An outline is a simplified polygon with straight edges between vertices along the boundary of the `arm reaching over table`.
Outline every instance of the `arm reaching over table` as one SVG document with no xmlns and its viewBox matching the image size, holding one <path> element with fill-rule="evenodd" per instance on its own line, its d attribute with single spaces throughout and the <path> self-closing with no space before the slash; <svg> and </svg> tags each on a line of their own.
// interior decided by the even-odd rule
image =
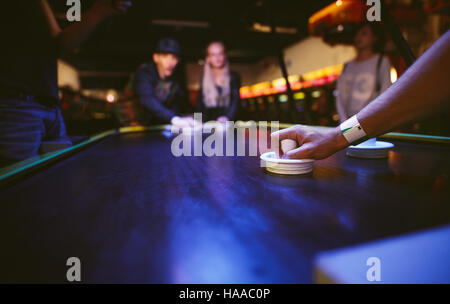
<svg viewBox="0 0 450 304">
<path fill-rule="evenodd" d="M 117 14 L 124 13 L 132 5 L 132 1 L 125 1 L 121 0 L 110 2 L 106 0 L 97 0 L 88 12 L 81 17 L 81 21 L 75 23 L 63 30 L 59 26 L 52 10 L 47 0 L 40 0 L 40 4 L 41 8 L 44 13 L 51 34 L 57 41 L 60 50 L 63 54 L 70 51 L 81 45 L 101 22 L 110 17 Z"/>
<path fill-rule="evenodd" d="M 363 130 L 369 138 L 384 134 L 399 126 L 426 118 L 435 113 L 448 110 L 450 105 L 450 87 L 448 83 L 448 72 L 450 68 L 450 31 L 447 32 L 427 50 L 391 87 L 356 114 L 356 118 Z M 284 154 L 281 158 L 308 159 L 323 159 L 352 144 L 344 136 L 340 127 L 329 129 L 324 129 L 300 125 L 296 125 L 289 128 L 272 133 L 272 136 L 279 136 L 279 140 L 288 139 L 296 139 L 300 147 Z"/>
</svg>

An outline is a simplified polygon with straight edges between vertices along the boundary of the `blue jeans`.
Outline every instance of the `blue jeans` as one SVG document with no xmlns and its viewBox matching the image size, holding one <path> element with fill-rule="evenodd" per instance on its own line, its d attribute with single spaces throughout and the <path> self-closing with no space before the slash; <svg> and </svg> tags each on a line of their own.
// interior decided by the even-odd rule
<svg viewBox="0 0 450 304">
<path fill-rule="evenodd" d="M 55 107 L 51 108 L 40 104 L 36 102 L 25 101 L 17 99 L 6 99 L 0 98 L 0 168 L 15 162 L 35 156 L 38 154 L 42 143 L 46 141 L 55 143 L 60 143 L 64 146 L 70 147 L 71 143 L 67 136 L 64 122 L 59 107 Z"/>
</svg>

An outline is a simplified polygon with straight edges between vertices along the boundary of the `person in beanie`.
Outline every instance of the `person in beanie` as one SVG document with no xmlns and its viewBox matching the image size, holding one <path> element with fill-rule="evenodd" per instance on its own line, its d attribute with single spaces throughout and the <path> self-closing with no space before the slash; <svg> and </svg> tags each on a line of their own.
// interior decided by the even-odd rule
<svg viewBox="0 0 450 304">
<path fill-rule="evenodd" d="M 180 61 L 181 50 L 178 42 L 171 38 L 163 38 L 158 43 L 151 62 L 142 64 L 137 70 L 131 82 L 133 94 L 138 97 L 139 102 L 142 106 L 141 108 L 144 113 L 140 113 L 140 123 L 146 125 L 151 124 L 170 123 L 179 127 L 190 127 L 194 125 L 194 121 L 192 117 L 181 117 L 189 108 L 189 102 L 186 94 L 178 80 L 174 78 L 174 73 Z"/>
</svg>

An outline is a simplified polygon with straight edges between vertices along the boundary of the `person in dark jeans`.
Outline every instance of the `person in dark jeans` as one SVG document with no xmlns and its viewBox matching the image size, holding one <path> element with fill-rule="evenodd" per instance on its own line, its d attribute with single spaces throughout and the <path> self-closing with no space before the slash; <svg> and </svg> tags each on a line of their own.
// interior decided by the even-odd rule
<svg viewBox="0 0 450 304">
<path fill-rule="evenodd" d="M 43 141 L 57 142 L 65 146 L 71 145 L 66 133 L 59 105 L 57 79 L 57 60 L 60 55 L 77 47 L 85 40 L 98 24 L 108 17 L 123 12 L 131 5 L 131 1 L 117 1 L 97 0 L 88 12 L 82 16 L 81 21 L 75 23 L 61 31 L 47 0 L 16 0 L 3 2 L 0 12 L 0 37 L 1 41 L 0 54 L 0 167 L 35 156 L 39 153 L 39 149 Z"/>
<path fill-rule="evenodd" d="M 229 65 L 226 54 L 226 49 L 224 43 L 219 41 L 214 41 L 209 43 L 206 49 L 206 56 L 204 72 L 198 96 L 198 104 L 197 111 L 202 113 L 202 119 L 205 121 L 212 120 L 216 120 L 223 123 L 229 120 L 233 120 L 236 118 L 240 103 L 240 95 L 239 91 L 241 86 L 240 77 L 237 73 L 230 71 Z"/>
<path fill-rule="evenodd" d="M 178 42 L 171 38 L 163 38 L 158 42 L 156 50 L 153 55 L 153 62 L 145 63 L 138 68 L 131 81 L 131 88 L 134 94 L 138 97 L 141 107 L 138 115 L 140 123 L 146 125 L 151 124 L 170 123 L 178 127 L 193 127 L 194 121 L 192 117 L 181 117 L 181 115 L 186 114 L 190 108 L 188 99 L 180 83 L 176 78 L 174 74 L 180 60 L 181 50 Z"/>
</svg>

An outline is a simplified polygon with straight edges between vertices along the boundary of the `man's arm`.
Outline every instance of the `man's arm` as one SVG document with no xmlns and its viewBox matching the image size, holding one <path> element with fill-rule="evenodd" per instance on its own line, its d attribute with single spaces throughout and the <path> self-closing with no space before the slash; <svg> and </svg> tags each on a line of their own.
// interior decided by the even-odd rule
<svg viewBox="0 0 450 304">
<path fill-rule="evenodd" d="M 149 76 L 144 70 L 140 69 L 135 73 L 133 88 L 134 86 L 134 93 L 138 96 L 141 103 L 153 114 L 157 117 L 166 121 L 169 122 L 176 116 L 176 113 L 162 105 L 160 101 L 155 97 L 155 93 L 154 89 L 151 84 L 151 80 Z"/>
<path fill-rule="evenodd" d="M 61 34 L 62 31 L 58 24 L 54 14 L 50 6 L 47 1 L 48 0 L 39 0 L 42 12 L 43 12 L 46 20 L 49 27 L 50 33 L 52 37 L 56 37 Z"/>
<path fill-rule="evenodd" d="M 450 87 L 448 83 L 448 71 L 450 67 L 450 31 L 448 31 L 428 50 L 387 90 L 364 108 L 356 115 L 359 122 L 369 137 L 374 137 L 387 132 L 395 128 L 410 122 L 421 120 L 435 113 L 448 110 L 450 103 Z M 300 147 L 287 153 L 282 157 L 302 159 L 307 158 L 322 159 L 350 145 L 343 136 L 339 127 L 323 130 L 299 125 L 272 133 L 273 136 L 279 136 L 279 140 L 288 139 L 294 139 L 299 143 Z"/>
<path fill-rule="evenodd" d="M 125 12 L 131 5 L 131 1 L 118 1 L 110 2 L 106 0 L 97 0 L 89 11 L 81 17 L 81 21 L 75 23 L 63 30 L 60 29 L 53 12 L 47 0 L 39 0 L 41 8 L 48 24 L 51 35 L 57 40 L 60 50 L 63 53 L 68 52 L 76 48 L 84 42 L 98 25 L 107 18 L 116 14 Z"/>
<path fill-rule="evenodd" d="M 356 115 L 361 125 L 370 138 L 387 132 L 397 127 L 413 121 L 418 121 L 440 111 L 448 108 L 450 103 L 450 88 L 448 80 L 448 72 L 450 68 L 450 31 L 447 31 L 444 35 L 421 56 L 391 87 L 382 94 L 373 102 L 369 104 Z"/>
</svg>

